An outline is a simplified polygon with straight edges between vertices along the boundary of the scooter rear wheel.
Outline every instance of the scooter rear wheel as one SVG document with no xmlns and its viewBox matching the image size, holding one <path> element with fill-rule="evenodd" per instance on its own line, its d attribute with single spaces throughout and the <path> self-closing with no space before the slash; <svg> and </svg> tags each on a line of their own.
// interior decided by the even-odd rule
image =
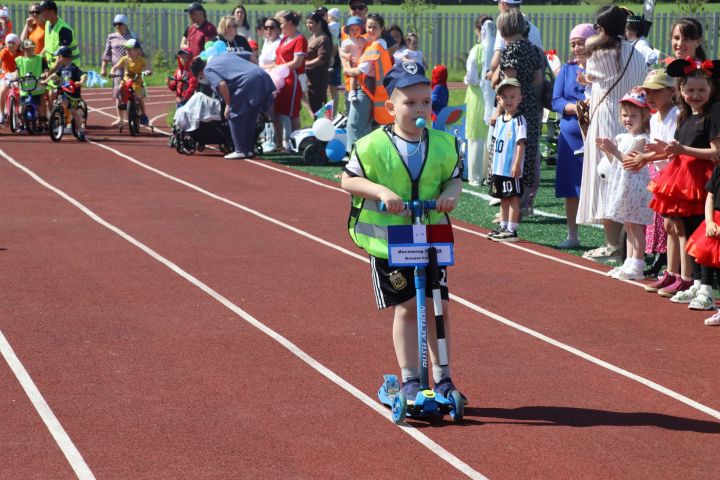
<svg viewBox="0 0 720 480">
<path fill-rule="evenodd" d="M 462 397 L 459 391 L 454 390 L 449 394 L 449 399 L 452 403 L 450 411 L 450 415 L 451 419 L 455 422 L 459 422 L 463 419 L 464 413 L 464 402 Z"/>
</svg>

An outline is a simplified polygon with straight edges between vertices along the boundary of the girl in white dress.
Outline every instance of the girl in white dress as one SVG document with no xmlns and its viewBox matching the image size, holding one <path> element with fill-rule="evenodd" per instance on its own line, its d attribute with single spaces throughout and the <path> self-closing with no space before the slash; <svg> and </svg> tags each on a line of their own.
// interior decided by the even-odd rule
<svg viewBox="0 0 720 480">
<path fill-rule="evenodd" d="M 645 226 L 653 221 L 653 212 L 648 206 L 652 196 L 647 188 L 650 178 L 647 165 L 635 170 L 623 168 L 625 160 L 631 161 L 630 152 L 642 153 L 646 144 L 650 141 L 648 134 L 649 128 L 650 113 L 644 90 L 637 88 L 627 93 L 620 101 L 620 120 L 627 133 L 618 134 L 614 141 L 609 138 L 596 138 L 596 146 L 606 154 L 612 165 L 608 183 L 604 209 L 606 218 L 615 222 L 624 224 L 627 235 L 627 257 L 623 265 L 612 270 L 607 274 L 614 278 L 628 280 L 639 280 L 644 279 Z"/>
<path fill-rule="evenodd" d="M 613 138 L 624 130 L 619 121 L 619 101 L 624 93 L 643 82 L 648 70 L 645 60 L 633 47 L 631 43 L 618 38 L 624 33 L 627 14 L 615 5 L 601 8 L 596 20 L 599 34 L 587 40 L 586 48 L 592 51 L 592 55 L 587 59 L 585 78 L 579 80 L 592 82 L 592 92 L 590 101 L 591 119 L 586 139 L 578 211 L 576 219 L 578 224 L 588 224 L 603 223 L 606 245 L 585 254 L 586 258 L 598 260 L 618 259 L 620 254 L 619 243 L 621 225 L 606 219 L 604 208 L 607 183 L 598 176 L 597 167 L 603 155 L 596 145 L 596 138 Z M 622 73 L 627 64 L 627 69 Z"/>
</svg>

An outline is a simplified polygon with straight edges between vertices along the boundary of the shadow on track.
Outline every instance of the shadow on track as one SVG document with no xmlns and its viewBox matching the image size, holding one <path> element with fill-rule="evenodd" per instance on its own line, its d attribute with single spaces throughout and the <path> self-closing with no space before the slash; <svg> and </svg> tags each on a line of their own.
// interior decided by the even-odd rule
<svg viewBox="0 0 720 480">
<path fill-rule="evenodd" d="M 668 430 L 715 434 L 720 434 L 720 422 L 708 421 L 647 412 L 619 412 L 569 407 L 532 406 L 527 406 L 514 409 L 492 408 L 481 408 L 465 407 L 465 417 L 482 417 L 482 423 L 489 425 L 496 424 L 516 424 L 532 426 L 559 426 L 582 427 L 609 426 L 636 427 L 646 426 L 662 428 Z M 491 419 L 505 419 L 509 421 L 495 421 Z"/>
</svg>

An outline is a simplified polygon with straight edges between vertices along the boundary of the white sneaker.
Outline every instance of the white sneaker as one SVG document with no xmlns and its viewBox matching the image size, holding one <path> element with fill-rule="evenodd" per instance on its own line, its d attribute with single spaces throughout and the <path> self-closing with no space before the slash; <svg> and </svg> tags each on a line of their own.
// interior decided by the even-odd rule
<svg viewBox="0 0 720 480">
<path fill-rule="evenodd" d="M 715 310 L 715 302 L 713 298 L 702 292 L 698 292 L 696 296 L 690 302 L 688 308 L 694 310 Z"/>
<path fill-rule="evenodd" d="M 699 288 L 693 285 L 687 290 L 678 292 L 670 299 L 672 303 L 688 304 L 697 296 Z"/>
<path fill-rule="evenodd" d="M 617 278 L 617 274 L 618 275 L 622 272 L 623 266 L 618 266 L 609 271 L 604 273 L 604 275 L 613 278 Z"/>
<path fill-rule="evenodd" d="M 247 158 L 245 154 L 240 152 L 232 152 L 224 156 L 225 159 L 243 159 Z"/>
<path fill-rule="evenodd" d="M 640 269 L 630 267 L 630 268 L 622 269 L 614 278 L 621 280 L 644 280 L 645 277 L 641 267 Z"/>
<path fill-rule="evenodd" d="M 720 311 L 719 311 L 712 316 L 704 321 L 705 326 L 720 326 Z"/>
<path fill-rule="evenodd" d="M 0 113 L 0 124 L 4 123 L 6 118 L 4 113 Z"/>
</svg>

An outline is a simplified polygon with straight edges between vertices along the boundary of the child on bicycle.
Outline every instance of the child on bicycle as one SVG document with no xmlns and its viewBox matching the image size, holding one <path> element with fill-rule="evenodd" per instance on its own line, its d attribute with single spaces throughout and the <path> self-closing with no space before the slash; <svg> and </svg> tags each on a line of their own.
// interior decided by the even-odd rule
<svg viewBox="0 0 720 480">
<path fill-rule="evenodd" d="M 411 219 L 403 214 L 404 202 L 415 200 L 437 200 L 436 210 L 428 213 L 427 224 L 449 224 L 447 213 L 456 207 L 462 189 L 460 157 L 456 139 L 448 133 L 423 127 L 418 118 L 430 123 L 431 107 L 431 88 L 422 66 L 411 62 L 403 62 L 389 71 L 383 82 L 390 97 L 384 104 L 396 123 L 381 127 L 356 142 L 342 177 L 342 188 L 352 194 L 352 206 L 348 225 L 351 237 L 355 243 L 369 253 L 377 308 L 394 307 L 393 337 L 395 350 L 401 372 L 404 392 L 409 403 L 415 399 L 421 385 L 417 341 L 415 293 L 413 268 L 389 266 L 388 259 L 387 226 L 409 224 Z M 439 366 L 435 322 L 429 321 L 428 326 L 428 342 L 436 391 L 447 398 L 451 390 L 457 390 L 451 379 L 449 366 Z M 448 346 L 450 338 L 447 277 L 446 267 L 440 267 L 441 293 Z M 383 201 L 388 212 L 380 212 L 378 204 Z M 432 297 L 432 291 L 428 285 L 426 296 Z"/>
<path fill-rule="evenodd" d="M 32 104 L 38 109 L 38 125 L 43 129 L 47 124 L 47 108 L 46 103 L 43 99 L 47 92 L 47 87 L 40 82 L 41 75 L 48 70 L 47 62 L 45 56 L 36 55 L 35 50 L 36 45 L 33 40 L 27 39 L 21 43 L 24 56 L 16 58 L 17 71 L 20 79 L 29 75 L 34 77 L 36 81 L 32 90 L 25 90 L 29 85 L 32 89 L 33 81 L 20 83 L 20 93 L 22 100 L 30 95 Z"/>
<path fill-rule="evenodd" d="M 141 48 L 140 42 L 133 38 L 124 43 L 127 54 L 120 58 L 118 62 L 111 68 L 111 74 L 115 74 L 118 70 L 123 69 L 124 73 L 123 79 L 124 83 L 120 91 L 122 96 L 121 100 L 123 104 L 127 104 L 129 86 L 132 85 L 137 98 L 141 113 L 141 124 L 148 125 L 149 121 L 146 114 L 144 101 L 145 93 L 142 74 L 150 75 L 152 72 Z"/>
<path fill-rule="evenodd" d="M 193 74 L 190 68 L 192 60 L 192 54 L 189 50 L 181 49 L 177 54 L 177 63 L 178 67 L 172 77 L 168 77 L 167 82 L 168 88 L 176 94 L 176 105 L 178 108 L 186 103 L 195 92 L 198 84 L 197 78 Z"/>
<path fill-rule="evenodd" d="M 63 90 L 68 101 L 68 107 L 78 131 L 77 139 L 82 142 L 86 142 L 85 131 L 85 126 L 83 122 L 81 111 L 78 107 L 81 97 L 81 87 L 87 76 L 79 67 L 74 64 L 72 49 L 66 46 L 61 46 L 54 54 L 57 58 L 56 65 L 46 72 L 41 76 L 45 79 L 42 83 L 46 85 L 51 78 L 58 83 L 58 91 Z"/>
<path fill-rule="evenodd" d="M 6 104 L 9 88 L 8 79 L 16 77 L 17 66 L 16 65 L 16 58 L 23 54 L 20 48 L 20 38 L 15 34 L 9 33 L 5 39 L 5 45 L 0 52 L 0 67 L 2 71 L 0 78 L 0 124 L 5 122 Z"/>
</svg>

